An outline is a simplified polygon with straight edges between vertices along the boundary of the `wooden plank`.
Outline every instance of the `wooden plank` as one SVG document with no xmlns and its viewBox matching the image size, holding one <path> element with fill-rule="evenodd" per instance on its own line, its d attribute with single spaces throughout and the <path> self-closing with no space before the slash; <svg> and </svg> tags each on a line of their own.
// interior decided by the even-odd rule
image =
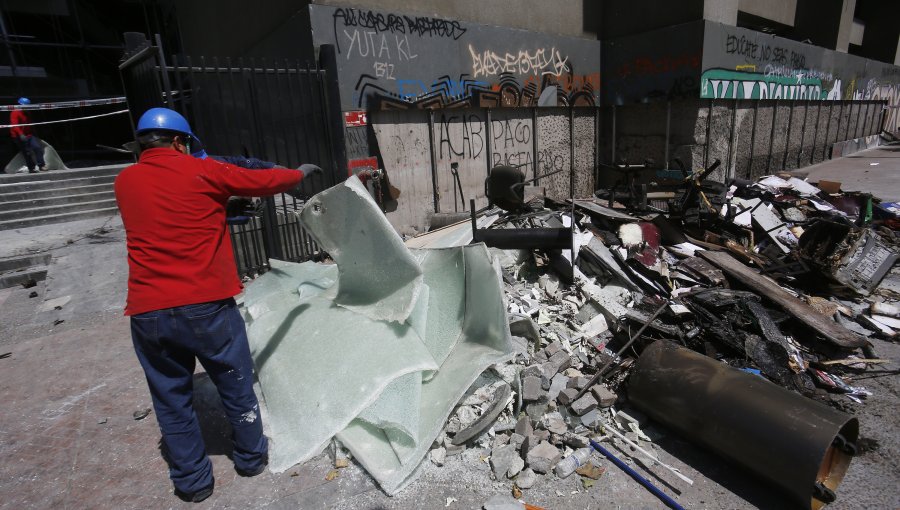
<svg viewBox="0 0 900 510">
<path fill-rule="evenodd" d="M 704 251 L 697 254 L 721 269 L 727 274 L 757 293 L 765 297 L 778 305 L 797 319 L 819 333 L 826 339 L 836 345 L 848 348 L 855 348 L 863 346 L 867 343 L 866 339 L 848 330 L 827 317 L 817 312 L 806 303 L 793 296 L 776 283 L 762 276 L 752 269 L 739 262 L 728 253 Z"/>
</svg>

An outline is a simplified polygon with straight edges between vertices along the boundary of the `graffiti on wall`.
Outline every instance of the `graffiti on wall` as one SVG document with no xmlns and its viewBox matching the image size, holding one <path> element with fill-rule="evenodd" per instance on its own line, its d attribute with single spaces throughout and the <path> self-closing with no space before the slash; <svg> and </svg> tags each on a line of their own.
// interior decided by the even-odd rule
<svg viewBox="0 0 900 510">
<path fill-rule="evenodd" d="M 600 89 L 600 41 L 556 36 L 425 16 L 313 4 L 310 9 L 315 45 L 333 44 L 337 52 L 342 109 L 385 110 L 467 107 L 586 106 L 598 104 Z"/>
<path fill-rule="evenodd" d="M 895 66 L 737 27 L 707 22 L 705 32 L 700 97 L 714 99 L 806 100 L 818 101 L 857 100 L 882 100 L 887 102 L 883 123 L 884 129 L 895 132 L 900 128 L 897 110 L 900 105 L 900 67 Z"/>
</svg>

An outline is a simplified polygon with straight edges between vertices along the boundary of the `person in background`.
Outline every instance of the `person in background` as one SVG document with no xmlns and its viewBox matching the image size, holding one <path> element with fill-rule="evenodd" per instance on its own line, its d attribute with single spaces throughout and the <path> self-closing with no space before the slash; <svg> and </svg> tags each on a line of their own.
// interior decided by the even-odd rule
<svg viewBox="0 0 900 510">
<path fill-rule="evenodd" d="M 25 159 L 29 173 L 36 173 L 38 168 L 42 171 L 47 170 L 46 165 L 43 155 L 43 148 L 38 138 L 34 135 L 32 126 L 28 125 L 32 123 L 31 119 L 25 110 L 18 108 L 12 111 L 10 115 L 10 123 L 13 127 L 10 128 L 10 134 L 19 151 Z M 31 101 L 26 97 L 20 97 L 17 102 L 22 106 L 30 105 Z"/>
<path fill-rule="evenodd" d="M 173 110 L 153 107 L 140 118 L 135 136 L 142 152 L 137 163 L 124 169 L 116 178 L 114 188 L 125 229 L 129 267 L 128 290 L 125 314 L 131 317 L 131 334 L 135 352 L 146 376 L 176 496 L 187 502 L 200 502 L 212 495 L 214 484 L 213 472 L 192 403 L 194 366 L 198 359 L 216 386 L 232 429 L 234 470 L 241 476 L 250 477 L 263 473 L 268 461 L 268 443 L 263 431 L 258 402 L 252 386 L 254 375 L 245 325 L 233 298 L 242 288 L 234 259 L 231 239 L 226 224 L 226 203 L 231 196 L 266 196 L 295 189 L 303 179 L 322 170 L 310 164 L 305 170 L 279 169 L 249 170 L 217 161 L 192 157 L 190 147 L 199 143 L 185 118 Z"/>
</svg>

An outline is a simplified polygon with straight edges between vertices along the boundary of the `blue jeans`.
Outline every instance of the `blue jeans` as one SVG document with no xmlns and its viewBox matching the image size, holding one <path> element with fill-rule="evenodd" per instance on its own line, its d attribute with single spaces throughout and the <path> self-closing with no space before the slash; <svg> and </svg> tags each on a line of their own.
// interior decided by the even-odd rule
<svg viewBox="0 0 900 510">
<path fill-rule="evenodd" d="M 164 309 L 131 316 L 131 331 L 135 350 L 145 373 L 170 466 L 170 476 L 176 489 L 188 494 L 213 485 L 212 467 L 207 455 L 197 417 L 192 406 L 193 381 L 196 357 L 218 389 L 227 416 L 232 426 L 233 458 L 236 469 L 252 472 L 266 462 L 268 444 L 263 432 L 257 399 L 253 391 L 252 362 L 244 323 L 233 298 L 223 300 Z"/>
<path fill-rule="evenodd" d="M 33 171 L 36 167 L 45 167 L 45 161 L 43 155 L 43 148 L 37 138 L 33 136 L 28 136 L 24 141 L 18 138 L 14 138 L 14 141 L 17 147 L 25 159 L 29 171 Z"/>
</svg>

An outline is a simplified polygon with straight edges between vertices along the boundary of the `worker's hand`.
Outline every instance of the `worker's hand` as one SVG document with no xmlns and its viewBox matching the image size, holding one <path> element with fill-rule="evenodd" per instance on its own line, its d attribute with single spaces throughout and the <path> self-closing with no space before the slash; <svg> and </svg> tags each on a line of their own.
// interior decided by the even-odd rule
<svg viewBox="0 0 900 510">
<path fill-rule="evenodd" d="M 312 164 L 303 164 L 297 169 L 303 172 L 304 179 L 310 176 L 315 175 L 321 176 L 323 174 L 323 170 L 319 166 Z"/>
<path fill-rule="evenodd" d="M 28 140 L 28 136 L 23 134 L 19 134 L 21 135 L 18 135 L 18 139 L 22 142 L 26 142 Z"/>
</svg>

